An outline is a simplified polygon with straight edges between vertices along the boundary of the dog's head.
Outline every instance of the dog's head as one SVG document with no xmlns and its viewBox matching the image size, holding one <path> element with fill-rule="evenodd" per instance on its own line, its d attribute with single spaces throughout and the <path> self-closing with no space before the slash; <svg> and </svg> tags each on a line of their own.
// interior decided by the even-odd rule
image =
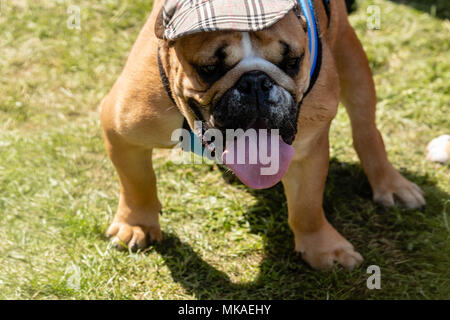
<svg viewBox="0 0 450 320">
<path fill-rule="evenodd" d="M 176 103 L 192 127 L 195 120 L 204 121 L 207 127 L 223 130 L 240 128 L 245 130 L 255 125 L 259 120 L 269 129 L 278 129 L 283 140 L 289 144 L 293 141 L 297 131 L 298 105 L 308 87 L 310 67 L 307 35 L 305 21 L 292 10 L 275 24 L 264 30 L 253 32 L 218 31 L 197 33 L 183 37 L 174 41 L 164 41 L 160 48 L 160 57 Z M 157 24 L 157 35 L 162 39 L 161 27 Z"/>
<path fill-rule="evenodd" d="M 175 30 L 166 30 L 163 25 L 165 10 L 160 16 L 156 24 L 156 35 L 162 39 L 159 50 L 160 68 L 176 103 L 191 127 L 202 139 L 203 144 L 217 154 L 217 147 L 225 146 L 221 158 L 228 167 L 246 184 L 254 188 L 266 188 L 278 183 L 287 171 L 294 152 L 291 145 L 296 136 L 300 102 L 309 86 L 311 69 L 308 45 L 307 24 L 292 0 L 281 0 L 277 2 L 266 0 L 264 9 L 272 7 L 276 10 L 274 15 L 250 17 L 250 21 L 265 20 L 275 16 L 279 18 L 269 25 L 248 31 L 248 21 L 238 14 L 228 15 L 225 21 L 234 20 L 244 28 L 221 29 L 207 32 L 196 32 L 168 40 Z M 203 129 L 218 129 L 222 134 L 237 129 L 244 133 L 228 139 L 228 133 L 222 143 L 207 139 L 208 134 L 196 131 L 195 121 L 202 121 Z M 211 12 L 211 2 L 203 1 L 198 5 L 206 5 L 190 18 L 194 19 Z M 184 23 L 188 26 L 185 30 L 190 30 L 195 23 L 187 22 L 187 14 L 183 13 L 181 20 L 171 24 L 179 26 Z M 224 19 L 211 19 L 206 22 L 201 20 L 199 25 L 208 26 Z M 247 142 L 248 132 L 255 132 L 255 140 Z M 197 9 L 195 2 L 189 2 L 188 11 Z M 271 160 L 264 156 L 265 148 L 270 148 Z M 228 1 L 216 0 L 215 4 L 222 1 L 225 7 Z M 284 5 L 284 11 L 278 11 L 280 5 Z M 271 162 L 269 170 L 263 166 Z M 270 129 L 271 135 L 267 136 L 266 129 Z M 239 162 L 239 156 L 246 161 Z M 248 160 L 254 156 L 255 161 Z M 274 136 L 274 131 L 280 134 Z"/>
</svg>

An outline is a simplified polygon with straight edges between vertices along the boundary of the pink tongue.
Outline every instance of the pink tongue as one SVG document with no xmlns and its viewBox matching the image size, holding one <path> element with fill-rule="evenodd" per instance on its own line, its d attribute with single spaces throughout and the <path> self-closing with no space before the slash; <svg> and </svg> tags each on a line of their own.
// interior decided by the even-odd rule
<svg viewBox="0 0 450 320">
<path fill-rule="evenodd" d="M 227 144 L 222 156 L 224 164 L 231 169 L 242 182 L 248 186 L 255 189 L 264 189 L 269 188 L 277 184 L 284 176 L 288 168 L 294 154 L 294 148 L 287 144 L 277 135 L 272 136 L 268 129 L 266 135 L 262 134 L 260 130 L 256 129 L 256 134 L 250 136 L 250 140 L 246 135 L 242 135 L 233 141 Z M 278 148 L 275 145 L 272 149 L 272 143 L 277 143 L 274 139 L 278 139 Z M 265 143 L 267 150 L 261 150 L 260 146 L 264 146 Z"/>
</svg>

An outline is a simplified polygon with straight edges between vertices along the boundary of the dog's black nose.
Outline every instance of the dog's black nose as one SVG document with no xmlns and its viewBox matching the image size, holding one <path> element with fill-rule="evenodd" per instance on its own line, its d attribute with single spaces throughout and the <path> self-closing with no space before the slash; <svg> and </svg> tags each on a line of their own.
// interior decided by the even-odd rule
<svg viewBox="0 0 450 320">
<path fill-rule="evenodd" d="M 253 71 L 246 73 L 238 80 L 237 87 L 240 93 L 246 96 L 253 98 L 259 102 L 263 102 L 267 97 L 271 90 L 273 86 L 273 82 L 269 76 L 265 73 L 261 71 Z"/>
</svg>

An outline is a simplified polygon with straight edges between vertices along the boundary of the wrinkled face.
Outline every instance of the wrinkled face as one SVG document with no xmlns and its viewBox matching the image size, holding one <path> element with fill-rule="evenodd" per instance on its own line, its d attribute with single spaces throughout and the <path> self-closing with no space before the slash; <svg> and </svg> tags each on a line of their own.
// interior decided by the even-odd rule
<svg viewBox="0 0 450 320">
<path fill-rule="evenodd" d="M 262 31 L 249 33 L 235 32 L 214 32 L 197 34 L 180 39 L 167 48 L 168 76 L 178 105 L 192 127 L 195 120 L 202 120 L 208 128 L 227 129 L 247 129 L 259 123 L 270 129 L 278 129 L 283 140 L 289 144 L 294 140 L 297 130 L 298 111 L 297 106 L 309 84 L 309 54 L 307 48 L 307 38 L 304 27 L 295 14 L 291 12 L 282 20 L 270 28 Z"/>
</svg>

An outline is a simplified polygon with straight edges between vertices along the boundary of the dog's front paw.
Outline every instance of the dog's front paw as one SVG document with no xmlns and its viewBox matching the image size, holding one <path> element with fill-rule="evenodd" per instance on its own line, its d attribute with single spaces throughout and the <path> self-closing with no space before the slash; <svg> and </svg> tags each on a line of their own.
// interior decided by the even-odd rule
<svg viewBox="0 0 450 320">
<path fill-rule="evenodd" d="M 406 179 L 401 174 L 394 170 L 392 174 L 379 185 L 374 187 L 373 196 L 374 201 L 384 207 L 391 207 L 396 205 L 396 202 L 409 209 L 414 209 L 423 207 L 426 203 L 423 192 L 420 187 Z"/>
<path fill-rule="evenodd" d="M 341 265 L 346 269 L 350 271 L 352 270 L 363 262 L 363 258 L 346 239 L 337 232 L 330 224 L 326 223 L 320 230 L 310 233 L 298 235 L 296 237 L 296 251 L 301 253 L 303 258 L 312 268 L 320 270 L 328 270 L 332 268 L 335 262 L 339 263 Z"/>
<path fill-rule="evenodd" d="M 108 229 L 107 236 L 112 239 L 114 247 L 120 250 L 126 250 L 130 249 L 133 251 L 146 248 L 149 243 L 153 241 L 159 242 L 162 241 L 162 235 L 161 230 L 159 225 L 148 226 L 136 225 L 131 225 L 125 222 L 115 221 L 111 225 Z"/>
</svg>

